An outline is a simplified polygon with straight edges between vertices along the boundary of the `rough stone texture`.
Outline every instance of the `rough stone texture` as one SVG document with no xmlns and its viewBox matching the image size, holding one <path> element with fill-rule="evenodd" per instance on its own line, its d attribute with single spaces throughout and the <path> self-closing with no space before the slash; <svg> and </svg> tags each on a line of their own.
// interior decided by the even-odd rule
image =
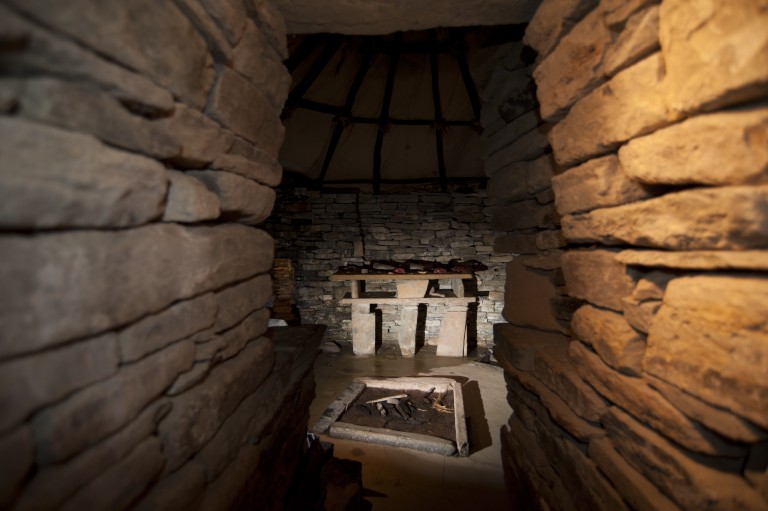
<svg viewBox="0 0 768 511">
<path fill-rule="evenodd" d="M 176 301 L 267 271 L 272 265 L 273 241 L 265 232 L 239 225 L 188 228 L 170 224 L 162 224 L 118 232 L 82 232 L 21 236 L 6 236 L 0 239 L 0 251 L 5 257 L 0 273 L 4 291 L 0 292 L 0 352 L 4 355 L 24 353 L 124 325 L 149 313 L 159 311 Z M 126 296 L 140 296 L 142 300 L 124 300 Z"/>
<path fill-rule="evenodd" d="M 595 250 L 573 250 L 565 252 L 561 257 L 563 271 L 569 295 L 583 299 L 595 305 L 617 311 L 622 311 L 622 298 L 631 295 L 635 285 L 631 274 L 623 264 L 616 262 L 614 258 L 616 251 L 603 249 Z"/>
<path fill-rule="evenodd" d="M 585 214 L 564 216 L 562 220 L 563 233 L 569 241 L 579 243 L 598 242 L 609 245 L 624 244 L 680 250 L 717 249 L 747 249 L 764 247 L 768 240 L 768 185 L 694 189 L 670 194 L 638 203 L 596 210 Z M 707 211 L 706 215 L 693 214 L 701 211 Z"/>
<path fill-rule="evenodd" d="M 4 135 L 0 139 L 0 151 L 3 155 L 3 164 L 0 168 L 2 205 L 0 209 L 0 225 L 5 228 L 20 229 L 63 227 L 125 227 L 143 224 L 161 216 L 167 183 L 163 167 L 157 162 L 144 157 L 108 148 L 92 137 L 13 118 L 1 118 L 0 129 Z"/>
<path fill-rule="evenodd" d="M 247 344 L 266 332 L 270 314 L 268 309 L 259 309 L 246 317 L 242 322 L 228 330 L 220 334 L 220 338 L 224 341 L 225 345 L 221 351 L 217 353 L 217 358 L 221 360 L 226 360 L 240 353 Z"/>
<path fill-rule="evenodd" d="M 0 456 L 3 460 L 3 476 L 0 480 L 0 506 L 7 506 L 12 501 L 19 491 L 27 475 L 34 463 L 34 441 L 28 427 L 23 426 L 0 437 Z"/>
<path fill-rule="evenodd" d="M 635 300 L 631 298 L 625 298 L 623 301 L 623 311 L 625 321 L 634 329 L 647 335 L 651 328 L 655 316 L 661 305 L 661 300 L 652 300 L 641 302 Z"/>
<path fill-rule="evenodd" d="M 285 130 L 279 118 L 279 113 L 269 103 L 261 91 L 244 78 L 234 71 L 224 68 L 220 74 L 210 98 L 206 113 L 239 135 L 261 148 L 269 154 L 276 157 L 283 140 Z M 249 109 L 242 108 L 242 104 L 249 104 Z"/>
<path fill-rule="evenodd" d="M 659 270 L 654 270 L 645 274 L 638 280 L 635 288 L 632 294 L 632 298 L 639 301 L 652 300 L 662 300 L 668 282 L 679 275 L 672 272 L 668 272 Z"/>
<path fill-rule="evenodd" d="M 111 145 L 137 152 L 159 159 L 166 159 L 177 155 L 181 150 L 179 145 L 171 135 L 159 129 L 157 124 L 143 117 L 131 113 L 113 96 L 101 90 L 94 84 L 73 83 L 49 78 L 38 78 L 18 82 L 21 89 L 15 113 L 24 118 L 90 134 Z M 7 81 L 1 81 L 0 87 L 5 87 Z"/>
<path fill-rule="evenodd" d="M 100 57 L 79 45 L 69 40 L 42 29 L 25 20 L 4 6 L 0 6 L 0 32 L 5 33 L 21 32 L 25 34 L 26 43 L 22 51 L 2 52 L 0 59 L 4 72 L 11 75 L 20 75 L 44 73 L 76 80 L 96 83 L 103 89 L 122 101 L 160 112 L 170 112 L 173 108 L 173 98 L 171 94 L 148 79 Z"/>
<path fill-rule="evenodd" d="M 604 362 L 611 367 L 623 373 L 631 375 L 640 375 L 642 371 L 642 362 L 645 351 L 645 339 L 626 322 L 622 315 L 611 311 L 600 309 L 590 305 L 584 305 L 574 313 L 571 325 L 575 336 L 580 340 L 593 347 Z"/>
<path fill-rule="evenodd" d="M 266 0 L 244 0 L 245 7 L 253 20 L 255 21 L 270 43 L 282 60 L 288 59 L 289 55 L 287 44 L 287 30 L 283 16 L 277 9 L 273 2 Z"/>
<path fill-rule="evenodd" d="M 24 420 L 33 412 L 48 404 L 53 403 L 79 389 L 107 378 L 118 371 L 118 352 L 114 334 L 108 334 L 91 340 L 78 342 L 56 350 L 48 351 L 34 357 L 13 359 L 0 365 L 0 407 L 4 411 L 0 417 L 0 432 L 4 433 Z"/>
<path fill-rule="evenodd" d="M 638 511 L 680 511 L 680 508 L 663 495 L 655 486 L 638 472 L 620 455 L 616 452 L 611 441 L 606 438 L 593 439 L 589 444 L 588 454 L 616 488 L 627 503 Z"/>
<path fill-rule="evenodd" d="M 664 86 L 668 101 L 674 110 L 686 113 L 736 104 L 763 96 L 768 85 L 768 31 L 764 30 L 768 22 L 768 13 L 762 3 L 749 0 L 735 0 L 727 3 L 704 0 L 672 0 L 662 2 L 660 13 L 660 42 L 667 71 Z"/>
<path fill-rule="evenodd" d="M 668 283 L 663 304 L 656 317 L 649 335 L 645 363 L 646 371 L 714 405 L 728 409 L 764 428 L 768 428 L 768 383 L 765 378 L 765 365 L 768 358 L 768 327 L 765 320 L 768 315 L 768 281 L 763 276 L 733 275 L 681 277 Z"/>
<path fill-rule="evenodd" d="M 353 350 L 355 355 L 374 355 L 376 350 L 375 341 L 376 343 L 376 316 L 369 312 L 369 306 L 353 304 L 351 314 L 351 323 Z"/>
<path fill-rule="evenodd" d="M 499 129 L 491 133 L 489 128 L 489 134 L 484 133 L 481 140 L 482 146 L 482 157 L 485 159 L 518 139 L 523 135 L 537 127 L 541 122 L 538 112 L 534 110 L 520 116 L 512 122 L 506 124 Z"/>
<path fill-rule="evenodd" d="M 613 37 L 603 21 L 598 10 L 594 10 L 588 14 L 562 39 L 560 43 L 535 69 L 533 76 L 537 85 L 536 91 L 542 118 L 548 121 L 555 121 L 563 116 L 573 104 L 603 82 L 604 78 L 600 70 L 606 49 L 611 44 Z"/>
<path fill-rule="evenodd" d="M 226 35 L 229 42 L 232 46 L 236 45 L 241 39 L 246 28 L 247 16 L 246 10 L 242 1 L 238 0 L 199 0 L 201 4 Z"/>
<path fill-rule="evenodd" d="M 229 154 L 218 155 L 211 165 L 213 169 L 231 172 L 268 186 L 276 186 L 280 184 L 282 177 L 282 168 L 276 160 L 257 148 L 254 148 L 253 153 L 247 158 L 239 155 Z"/>
<path fill-rule="evenodd" d="M 524 38 L 524 42 L 536 50 L 540 58 L 545 57 L 554 49 L 561 39 L 572 27 L 598 4 L 600 0 L 543 0 L 527 27 Z"/>
<path fill-rule="evenodd" d="M 249 224 L 259 224 L 271 214 L 275 199 L 275 192 L 270 188 L 259 184 L 235 174 L 223 171 L 191 171 L 186 173 L 200 180 L 207 188 L 218 196 L 223 218 Z"/>
<path fill-rule="evenodd" d="M 739 457 L 744 455 L 744 448 L 726 442 L 690 420 L 668 402 L 658 393 L 650 388 L 644 379 L 624 376 L 605 365 L 601 360 L 580 342 L 574 341 L 569 344 L 569 353 L 580 375 L 602 395 L 634 416 L 640 418 L 660 433 L 688 449 L 708 455 L 728 457 Z"/>
<path fill-rule="evenodd" d="M 495 341 L 495 353 L 503 358 L 511 365 L 522 371 L 531 371 L 534 367 L 536 352 L 551 346 L 566 346 L 569 338 L 561 334 L 519 327 L 502 323 L 494 325 Z"/>
<path fill-rule="evenodd" d="M 768 432 L 757 427 L 749 422 L 722 409 L 708 404 L 672 385 L 650 375 L 645 375 L 646 379 L 652 387 L 660 392 L 666 400 L 690 418 L 699 422 L 709 429 L 725 437 L 740 442 L 753 444 L 768 439 Z"/>
<path fill-rule="evenodd" d="M 552 315 L 552 300 L 556 297 L 557 292 L 551 278 L 546 273 L 526 268 L 521 260 L 515 260 L 507 265 L 507 273 L 503 314 L 504 318 L 510 323 L 522 326 L 529 326 L 543 330 L 565 332 L 566 328 Z"/>
<path fill-rule="evenodd" d="M 562 233 L 562 231 L 558 229 L 559 230 L 547 230 L 538 232 L 535 237 L 535 241 L 536 247 L 540 250 L 547 250 L 565 247 L 567 243 Z"/>
<path fill-rule="evenodd" d="M 219 308 L 212 293 L 207 293 L 199 297 L 176 303 L 161 312 L 148 316 L 120 331 L 117 335 L 121 363 L 128 363 L 133 362 L 172 343 L 190 336 L 213 325 Z"/>
<path fill-rule="evenodd" d="M 77 511 L 85 509 L 126 509 L 135 499 L 141 495 L 144 491 L 159 474 L 164 464 L 164 460 L 160 442 L 156 437 L 152 436 L 145 440 L 134 449 L 129 455 L 100 475 L 79 491 L 60 508 L 64 511 Z"/>
<path fill-rule="evenodd" d="M 215 61 L 227 65 L 231 63 L 233 54 L 232 48 L 223 31 L 216 23 L 207 12 L 199 0 L 174 0 L 175 4 L 184 14 L 195 27 L 203 38 L 204 38 Z"/>
<path fill-rule="evenodd" d="M 717 510 L 740 509 L 764 509 L 766 503 L 748 483 L 738 475 L 733 473 L 722 461 L 719 465 L 710 458 L 685 451 L 639 423 L 630 416 L 615 407 L 611 407 L 603 420 L 615 447 L 627 462 L 640 472 L 683 509 L 708 509 Z"/>
<path fill-rule="evenodd" d="M 536 227 L 545 228 L 555 227 L 559 220 L 553 204 L 543 205 L 539 204 L 536 200 L 525 200 L 506 206 L 500 206 L 491 208 L 492 218 L 492 227 L 499 231 L 506 231 Z"/>
<path fill-rule="evenodd" d="M 664 61 L 660 54 L 656 53 L 619 73 L 576 103 L 563 120 L 553 127 L 550 133 L 550 140 L 557 162 L 563 166 L 569 166 L 610 151 L 629 139 L 648 133 L 674 122 L 681 114 L 668 110 L 661 86 L 664 75 Z"/>
<path fill-rule="evenodd" d="M 462 310 L 450 310 L 446 312 L 441 326 L 437 349 L 437 356 L 447 356 L 462 357 L 467 354 L 467 311 L 466 307 L 462 306 Z"/>
<path fill-rule="evenodd" d="M 372 4 L 366 1 L 349 1 L 339 5 L 320 5 L 313 1 L 303 0 L 277 0 L 275 4 L 285 19 L 288 33 L 294 34 L 305 33 L 331 32 L 360 35 L 389 34 L 397 31 L 416 30 L 439 27 L 510 24 L 527 22 L 535 11 L 537 4 L 519 0 L 491 0 L 469 4 L 458 0 L 447 0 L 437 4 L 430 3 L 414 4 L 406 0 L 389 1 L 383 4 Z"/>
<path fill-rule="evenodd" d="M 280 111 L 286 100 L 291 83 L 291 75 L 282 63 L 280 58 L 271 47 L 254 22 L 248 21 L 244 35 L 235 50 L 232 65 L 233 69 L 249 79 L 251 83 L 261 90 L 275 110 Z"/>
<path fill-rule="evenodd" d="M 707 185 L 732 185 L 768 182 L 768 108 L 749 108 L 698 116 L 631 141 L 620 149 L 619 156 L 624 173 L 631 179 L 649 184 L 674 185 L 702 184 Z"/>
<path fill-rule="evenodd" d="M 233 145 L 233 136 L 227 132 L 218 124 L 203 114 L 181 103 L 177 103 L 172 116 L 155 121 L 162 130 L 172 134 L 181 147 L 181 153 L 171 161 L 184 168 L 196 168 L 205 166 L 214 160 L 219 154 L 224 153 Z"/>
<path fill-rule="evenodd" d="M 530 255 L 522 256 L 520 259 L 523 265 L 528 268 L 542 270 L 558 270 L 561 266 L 561 256 L 564 251 L 558 250 L 550 250 L 546 251 L 542 251 L 534 255 Z"/>
<path fill-rule="evenodd" d="M 271 341 L 265 337 L 248 344 L 238 357 L 233 358 L 215 367 L 206 380 L 206 386 L 197 386 L 174 399 L 174 407 L 168 417 L 159 424 L 159 432 L 167 462 L 163 473 L 168 474 L 178 468 L 191 456 L 198 451 L 214 434 L 226 417 L 232 413 L 243 398 L 253 392 L 269 374 L 274 362 L 274 352 Z"/>
<path fill-rule="evenodd" d="M 205 42 L 197 33 L 188 19 L 170 2 L 157 3 L 151 0 L 137 0 L 129 4 L 110 5 L 96 0 L 78 0 L 64 4 L 51 4 L 45 0 L 8 0 L 14 7 L 46 25 L 56 27 L 70 37 L 99 53 L 146 74 L 155 81 L 197 108 L 203 106 L 214 76 L 212 61 Z"/>
<path fill-rule="evenodd" d="M 219 310 L 214 327 L 217 333 L 232 327 L 252 312 L 265 306 L 272 293 L 272 278 L 265 273 L 216 293 L 215 297 Z"/>
<path fill-rule="evenodd" d="M 650 197 L 650 192 L 639 183 L 628 178 L 615 155 L 609 155 L 604 157 L 594 159 L 567 171 L 552 178 L 552 188 L 555 194 L 555 202 L 558 212 L 562 215 L 580 212 L 602 207 L 621 205 Z"/>
<path fill-rule="evenodd" d="M 657 4 L 661 0 L 601 0 L 598 6 L 598 10 L 603 18 L 605 23 L 613 30 L 621 30 L 625 29 L 629 19 L 631 18 L 633 14 L 653 4 Z"/>
<path fill-rule="evenodd" d="M 514 142 L 490 156 L 484 162 L 484 167 L 486 175 L 492 176 L 511 162 L 526 161 L 532 160 L 537 158 L 546 152 L 550 144 L 548 135 L 551 129 L 551 125 L 543 124 L 526 133 Z"/>
<path fill-rule="evenodd" d="M 158 421 L 169 411 L 171 404 L 166 401 L 156 401 L 145 408 L 137 418 L 117 433 L 66 463 L 45 466 L 40 468 L 28 483 L 25 491 L 14 504 L 14 510 L 25 511 L 44 509 L 57 509 L 73 494 L 107 468 L 119 462 L 137 445 L 152 434 Z"/>
<path fill-rule="evenodd" d="M 606 410 L 605 402 L 590 386 L 585 383 L 577 373 L 568 355 L 567 345 L 564 343 L 542 348 L 536 351 L 533 369 L 533 374 L 542 382 L 565 401 L 579 415 L 592 422 L 599 422 L 601 416 Z"/>
<path fill-rule="evenodd" d="M 726 270 L 731 269 L 768 270 L 768 251 L 762 250 L 726 251 L 679 251 L 675 252 L 651 250 L 623 250 L 616 255 L 616 260 L 624 264 L 651 267 L 660 267 L 674 269 L 705 270 Z"/>
<path fill-rule="evenodd" d="M 513 201 L 524 199 L 549 187 L 554 171 L 554 164 L 551 155 L 546 155 L 532 161 L 514 163 L 497 171 L 488 181 L 488 198 Z"/>
<path fill-rule="evenodd" d="M 167 170 L 166 174 L 170 184 L 166 201 L 165 209 L 162 220 L 166 222 L 193 223 L 217 219 L 220 214 L 220 208 L 218 196 L 206 188 L 199 180 L 178 171 Z"/>
<path fill-rule="evenodd" d="M 634 14 L 628 19 L 624 28 L 621 33 L 612 44 L 606 50 L 602 65 L 602 70 L 605 75 L 610 77 L 641 59 L 659 50 L 659 8 L 655 5 Z"/>
<path fill-rule="evenodd" d="M 191 509 L 200 500 L 205 488 L 206 481 L 204 467 L 195 461 L 186 464 L 177 471 L 165 477 L 155 485 L 150 490 L 135 507 L 136 511 L 154 511 L 162 509 L 172 510 Z"/>
<path fill-rule="evenodd" d="M 97 386 L 87 387 L 56 405 L 45 409 L 34 416 L 31 422 L 38 448 L 36 454 L 38 463 L 45 464 L 63 461 L 121 428 L 137 416 L 144 407 L 163 392 L 178 374 L 189 369 L 194 361 L 194 344 L 190 341 L 182 341 L 134 364 L 122 366 L 117 375 Z M 121 406 L 109 406 L 117 400 Z"/>
</svg>

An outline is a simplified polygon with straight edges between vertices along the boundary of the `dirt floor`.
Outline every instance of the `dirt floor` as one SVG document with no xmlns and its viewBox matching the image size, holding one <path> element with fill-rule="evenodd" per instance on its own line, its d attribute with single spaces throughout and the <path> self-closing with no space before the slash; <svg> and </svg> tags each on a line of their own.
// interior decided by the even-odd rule
<svg viewBox="0 0 768 511">
<path fill-rule="evenodd" d="M 383 428 L 398 431 L 422 434 L 441 438 L 455 442 L 456 438 L 452 391 L 441 394 L 410 389 L 408 390 L 384 389 L 367 386 L 339 420 L 346 423 L 376 428 Z M 370 401 L 397 395 L 408 395 L 397 399 L 397 405 L 381 401 L 378 408 L 376 403 L 367 403 Z"/>
</svg>

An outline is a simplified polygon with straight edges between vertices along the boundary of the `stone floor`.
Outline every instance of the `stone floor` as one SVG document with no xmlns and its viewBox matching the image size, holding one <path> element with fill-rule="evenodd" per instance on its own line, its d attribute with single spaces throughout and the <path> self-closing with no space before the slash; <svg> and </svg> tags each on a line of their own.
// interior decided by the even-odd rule
<svg viewBox="0 0 768 511">
<path fill-rule="evenodd" d="M 402 511 L 417 510 L 421 511 L 508 510 L 510 505 L 504 484 L 498 435 L 501 425 L 506 423 L 512 411 L 506 401 L 506 389 L 502 370 L 496 366 L 476 361 L 476 357 L 457 358 L 436 356 L 434 347 L 425 347 L 412 358 L 403 358 L 396 349 L 381 349 L 376 357 L 361 357 L 353 355 L 350 347 L 345 345 L 339 354 L 320 353 L 316 362 L 317 395 L 310 409 L 310 426 L 320 417 L 327 406 L 358 376 L 389 377 L 424 375 L 449 376 L 462 382 L 470 443 L 470 457 L 449 457 L 412 450 L 333 438 L 322 434 L 322 439 L 334 443 L 334 455 L 338 458 L 351 459 L 363 463 L 363 482 L 367 500 L 373 504 L 373 511 L 397 510 Z"/>
</svg>

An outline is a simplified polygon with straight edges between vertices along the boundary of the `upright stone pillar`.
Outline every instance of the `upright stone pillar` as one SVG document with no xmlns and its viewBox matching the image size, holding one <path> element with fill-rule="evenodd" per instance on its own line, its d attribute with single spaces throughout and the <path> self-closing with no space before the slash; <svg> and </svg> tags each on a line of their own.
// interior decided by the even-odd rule
<svg viewBox="0 0 768 511">
<path fill-rule="evenodd" d="M 398 341 L 402 355 L 406 357 L 414 357 L 416 348 L 416 332 L 418 316 L 418 305 L 402 305 L 402 324 L 398 336 Z"/>
<path fill-rule="evenodd" d="M 445 356 L 462 357 L 466 355 L 467 335 L 467 304 L 460 305 L 450 305 L 443 318 L 441 325 L 438 339 L 437 356 Z"/>
<path fill-rule="evenodd" d="M 352 304 L 352 333 L 353 353 L 356 355 L 375 355 L 375 345 L 376 321 L 375 314 L 370 312 L 370 305 L 366 304 Z"/>
</svg>

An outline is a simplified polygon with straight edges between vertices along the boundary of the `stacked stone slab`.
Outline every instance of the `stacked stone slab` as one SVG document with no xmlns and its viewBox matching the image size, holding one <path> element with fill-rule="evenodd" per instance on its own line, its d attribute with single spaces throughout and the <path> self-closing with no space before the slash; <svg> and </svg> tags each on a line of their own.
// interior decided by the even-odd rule
<svg viewBox="0 0 768 511">
<path fill-rule="evenodd" d="M 765 509 L 768 505 L 766 442 L 768 438 L 768 328 L 768 250 L 768 155 L 764 136 L 768 130 L 768 13 L 755 2 L 682 0 L 592 1 L 545 0 L 527 31 L 526 42 L 540 53 L 533 71 L 542 118 L 553 125 L 549 134 L 555 165 L 552 187 L 562 226 L 561 282 L 568 295 L 581 303 L 564 335 L 529 331 L 510 325 L 497 326 L 496 355 L 506 369 L 510 403 L 515 412 L 501 434 L 507 478 L 522 507 L 556 509 Z M 528 225 L 537 223 L 536 211 L 520 208 L 506 218 Z M 531 307 L 530 315 L 545 315 L 545 309 Z"/>
<path fill-rule="evenodd" d="M 492 325 L 502 321 L 504 277 L 505 266 L 513 256 L 493 252 L 493 236 L 489 211 L 498 202 L 488 198 L 483 190 L 474 193 L 417 191 L 410 193 L 330 193 L 301 189 L 280 195 L 277 209 L 265 228 L 275 237 L 277 257 L 293 259 L 297 286 L 295 300 L 301 312 L 303 322 L 327 324 L 329 338 L 349 342 L 354 327 L 349 307 L 339 302 L 350 288 L 345 282 L 332 282 L 327 278 L 343 265 L 384 260 L 403 261 L 417 259 L 447 263 L 452 259 L 476 260 L 489 268 L 476 273 L 476 289 L 467 289 L 467 295 L 480 294 L 477 304 L 470 307 L 468 336 L 482 346 L 491 346 L 493 337 Z M 382 342 L 396 347 L 402 326 L 402 315 L 399 306 L 381 304 L 378 308 L 381 319 Z M 418 316 L 427 318 L 417 325 L 417 331 L 423 333 L 427 344 L 436 344 L 443 318 L 448 311 L 448 305 L 431 305 Z M 370 282 L 367 291 L 395 291 L 394 283 Z M 451 281 L 447 280 L 440 284 L 448 290 Z"/>
<path fill-rule="evenodd" d="M 4 471 L 0 483 L 0 506 L 4 509 L 226 509 L 255 499 L 268 508 L 281 498 L 300 452 L 312 393 L 311 361 L 318 339 L 309 331 L 304 346 L 274 342 L 266 335 L 274 240 L 256 226 L 270 214 L 282 172 L 276 158 L 283 132 L 279 117 L 290 79 L 281 62 L 287 55 L 284 25 L 269 0 L 104 2 L 85 0 L 64 3 L 8 0 L 0 3 L 1 65 L 0 94 L 0 251 L 3 255 L 0 298 L 0 454 Z M 274 458 L 285 462 L 279 471 L 273 467 Z"/>
</svg>

